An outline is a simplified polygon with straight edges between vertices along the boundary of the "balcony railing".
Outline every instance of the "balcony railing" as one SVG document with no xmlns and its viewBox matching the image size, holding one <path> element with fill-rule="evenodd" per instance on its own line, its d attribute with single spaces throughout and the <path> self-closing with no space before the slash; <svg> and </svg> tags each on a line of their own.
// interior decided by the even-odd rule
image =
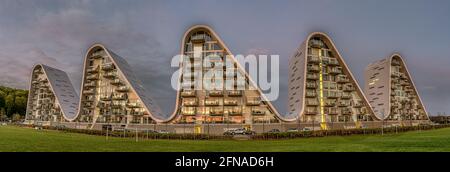
<svg viewBox="0 0 450 172">
<path fill-rule="evenodd" d="M 231 91 L 227 91 L 227 95 L 229 96 L 236 97 L 238 96 L 242 96 L 242 90 L 229 90 Z"/>
<path fill-rule="evenodd" d="M 198 101 L 197 98 L 187 98 L 183 99 L 183 105 L 186 106 L 196 106 L 198 105 Z"/>
<path fill-rule="evenodd" d="M 215 97 L 219 96 L 223 96 L 223 91 L 221 90 L 211 90 L 209 91 L 208 92 L 208 96 L 212 96 Z"/>
<path fill-rule="evenodd" d="M 225 99 L 224 100 L 224 105 L 230 106 L 231 105 L 238 105 L 238 100 L 236 99 L 231 99 L 227 98 Z"/>
<path fill-rule="evenodd" d="M 355 91 L 355 87 L 353 85 L 349 84 L 345 85 L 344 84 L 343 91 Z"/>
<path fill-rule="evenodd" d="M 311 39 L 309 42 L 309 46 L 315 48 L 323 48 L 324 46 L 324 42 L 321 40 Z"/>
<path fill-rule="evenodd" d="M 351 94 L 346 92 L 343 92 L 341 96 L 342 99 L 350 99 L 351 98 Z"/>
<path fill-rule="evenodd" d="M 90 67 L 85 71 L 88 73 L 97 73 L 98 71 L 98 67 Z"/>
<path fill-rule="evenodd" d="M 338 109 L 334 107 L 327 107 L 329 108 L 324 108 L 324 112 L 325 114 L 334 115 L 338 114 Z"/>
<path fill-rule="evenodd" d="M 111 63 L 106 63 L 102 64 L 102 70 L 105 70 L 106 71 L 114 69 L 114 64 L 110 62 Z"/>
<path fill-rule="evenodd" d="M 316 92 L 311 90 L 307 90 L 305 94 L 306 97 L 316 97 L 317 96 Z"/>
<path fill-rule="evenodd" d="M 252 115 L 258 116 L 261 115 L 265 115 L 266 112 L 265 109 L 258 107 L 253 107 L 251 111 Z"/>
<path fill-rule="evenodd" d="M 348 76 L 342 75 L 338 75 L 336 79 L 336 82 L 340 83 L 344 83 L 349 82 L 349 78 L 346 77 Z"/>
<path fill-rule="evenodd" d="M 336 100 L 332 99 L 330 99 L 332 100 L 328 99 L 324 101 L 324 105 L 328 107 L 332 107 L 336 105 Z"/>
<path fill-rule="evenodd" d="M 318 104 L 319 104 L 317 100 L 306 100 L 306 102 L 305 102 L 307 106 L 318 106 Z"/>
<path fill-rule="evenodd" d="M 261 100 L 260 97 L 247 97 L 246 104 L 250 106 L 256 105 L 260 105 L 261 104 Z"/>
<path fill-rule="evenodd" d="M 338 106 L 343 107 L 350 106 L 350 101 L 346 100 L 341 100 L 340 102 L 339 100 Z"/>
<path fill-rule="evenodd" d="M 225 109 L 227 110 L 225 111 L 228 111 L 228 114 L 232 116 L 235 115 L 242 115 L 242 108 L 240 107 L 230 107 Z"/>
<path fill-rule="evenodd" d="M 194 90 L 184 90 L 181 92 L 181 96 L 184 97 L 195 97 L 196 95 L 196 91 Z"/>
<path fill-rule="evenodd" d="M 306 76 L 307 79 L 316 80 L 318 79 L 318 75 L 316 74 L 308 73 Z"/>
<path fill-rule="evenodd" d="M 337 59 L 335 58 L 331 58 L 330 57 L 329 62 L 328 64 L 334 66 L 340 65 L 339 64 L 339 63 Z"/>
<path fill-rule="evenodd" d="M 334 67 L 330 69 L 329 73 L 332 74 L 341 74 L 342 72 L 342 68 L 338 67 Z"/>
<path fill-rule="evenodd" d="M 319 71 L 319 66 L 315 65 L 308 65 L 307 67 L 308 71 L 315 72 Z"/>
<path fill-rule="evenodd" d="M 204 101 L 205 105 L 208 106 L 218 106 L 220 103 L 219 99 L 208 99 Z"/>
<path fill-rule="evenodd" d="M 84 90 L 83 93 L 84 94 L 94 94 L 94 89 L 86 89 L 88 90 Z"/>
<path fill-rule="evenodd" d="M 182 107 L 181 110 L 182 115 L 190 116 L 195 115 L 196 115 L 196 107 Z"/>
<path fill-rule="evenodd" d="M 307 61 L 308 59 L 308 63 L 319 63 L 320 61 L 319 57 L 315 56 L 309 55 Z"/>
<path fill-rule="evenodd" d="M 106 56 L 106 52 L 104 51 L 99 51 L 92 53 L 91 57 L 94 58 L 101 58 Z"/>
<path fill-rule="evenodd" d="M 209 115 L 214 116 L 222 116 L 224 113 L 223 107 L 213 107 L 215 108 L 211 108 L 209 112 Z"/>
<path fill-rule="evenodd" d="M 313 89 L 317 87 L 315 86 L 317 86 L 315 82 L 307 82 L 306 84 L 306 88 Z"/>
<path fill-rule="evenodd" d="M 343 115 L 348 115 L 352 114 L 352 112 L 350 108 L 343 108 L 342 107 L 341 112 Z"/>
<path fill-rule="evenodd" d="M 125 86 L 121 86 L 117 88 L 116 91 L 119 92 L 128 92 L 129 91 L 129 87 Z"/>
<path fill-rule="evenodd" d="M 131 101 L 127 102 L 126 106 L 129 108 L 141 108 L 141 106 L 139 102 L 135 101 Z"/>
<path fill-rule="evenodd" d="M 127 99 L 127 94 L 114 94 L 112 98 L 114 100 L 123 100 Z"/>
<path fill-rule="evenodd" d="M 111 84 L 114 85 L 124 85 L 124 83 L 119 79 L 115 79 L 111 81 Z"/>
<path fill-rule="evenodd" d="M 106 72 L 103 76 L 103 77 L 111 79 L 115 79 L 113 78 L 117 77 L 117 71 L 109 71 L 111 72 Z"/>
<path fill-rule="evenodd" d="M 307 115 L 314 115 L 318 113 L 317 108 L 313 107 L 307 107 L 306 109 L 305 107 L 305 112 L 303 112 Z"/>
<path fill-rule="evenodd" d="M 98 75 L 89 75 L 85 77 L 87 78 L 85 79 L 90 80 L 98 80 L 99 79 Z"/>
<path fill-rule="evenodd" d="M 88 82 L 83 85 L 88 88 L 92 87 L 96 87 L 96 83 L 91 81 L 92 82 Z"/>
</svg>

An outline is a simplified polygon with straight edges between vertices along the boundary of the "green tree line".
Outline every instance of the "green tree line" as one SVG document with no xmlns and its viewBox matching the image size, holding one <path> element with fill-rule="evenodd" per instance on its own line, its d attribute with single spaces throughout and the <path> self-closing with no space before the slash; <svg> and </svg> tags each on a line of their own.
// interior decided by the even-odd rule
<svg viewBox="0 0 450 172">
<path fill-rule="evenodd" d="M 17 118 L 22 118 L 25 116 L 27 104 L 28 91 L 26 90 L 16 89 L 3 86 L 0 86 L 0 120 L 10 119 L 17 120 Z"/>
</svg>

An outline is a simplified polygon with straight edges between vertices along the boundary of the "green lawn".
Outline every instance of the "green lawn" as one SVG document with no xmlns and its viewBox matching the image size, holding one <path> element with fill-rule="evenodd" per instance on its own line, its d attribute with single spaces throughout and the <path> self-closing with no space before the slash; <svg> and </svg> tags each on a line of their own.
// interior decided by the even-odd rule
<svg viewBox="0 0 450 172">
<path fill-rule="evenodd" d="M 281 151 L 289 152 L 302 151 L 406 151 L 450 151 L 450 128 L 425 131 L 419 131 L 386 135 L 356 136 L 313 138 L 290 139 L 284 140 L 258 141 L 250 140 L 246 141 L 224 140 L 195 141 L 189 140 L 141 140 L 136 143 L 134 139 L 122 138 L 109 138 L 107 141 L 105 137 L 55 131 L 42 130 L 40 131 L 28 128 L 22 128 L 11 126 L 0 126 L 0 152 L 5 151 L 65 151 L 93 151 L 97 152 L 112 151 L 193 151 L 197 152 L 208 151 Z"/>
</svg>

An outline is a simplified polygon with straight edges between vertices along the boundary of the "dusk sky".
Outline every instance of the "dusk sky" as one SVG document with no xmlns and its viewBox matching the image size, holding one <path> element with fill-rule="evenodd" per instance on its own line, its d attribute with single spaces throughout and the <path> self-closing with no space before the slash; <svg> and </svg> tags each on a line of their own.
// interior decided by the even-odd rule
<svg viewBox="0 0 450 172">
<path fill-rule="evenodd" d="M 286 113 L 287 108 L 288 60 L 295 50 L 310 32 L 319 31 L 329 34 L 360 85 L 364 87 L 363 71 L 366 66 L 372 62 L 398 52 L 404 57 L 427 110 L 433 114 L 444 112 L 450 113 L 450 25 L 450 1 L 446 0 L 313 0 L 308 1 L 294 0 L 290 1 L 236 0 L 198 1 L 114 0 L 0 0 L 0 85 L 9 86 L 26 89 L 33 64 L 42 63 L 64 70 L 68 73 L 76 90 L 80 90 L 83 57 L 90 45 L 97 42 L 105 44 L 111 50 L 126 59 L 147 88 L 166 113 L 172 112 L 176 93 L 170 86 L 170 77 L 176 69 L 169 66 L 173 56 L 179 53 L 182 35 L 191 25 L 202 24 L 211 26 L 219 35 L 234 54 L 242 54 L 259 53 L 280 55 L 281 73 L 281 89 L 280 98 L 273 103 L 281 113 Z"/>
</svg>

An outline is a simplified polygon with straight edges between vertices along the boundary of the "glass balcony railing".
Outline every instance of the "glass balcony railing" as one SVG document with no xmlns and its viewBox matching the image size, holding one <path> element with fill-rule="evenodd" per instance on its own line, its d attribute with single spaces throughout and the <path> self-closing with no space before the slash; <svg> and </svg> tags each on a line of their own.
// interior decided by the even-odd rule
<svg viewBox="0 0 450 172">
<path fill-rule="evenodd" d="M 213 107 L 215 108 L 211 108 L 209 112 L 209 115 L 214 116 L 220 116 L 224 114 L 224 110 L 223 107 Z"/>
<path fill-rule="evenodd" d="M 260 105 L 261 104 L 261 100 L 260 97 L 247 97 L 246 104 L 250 106 L 256 105 Z"/>
<path fill-rule="evenodd" d="M 336 78 L 336 82 L 340 83 L 344 83 L 349 82 L 349 78 L 346 77 L 348 76 L 342 75 L 338 75 Z"/>
<path fill-rule="evenodd" d="M 334 115 L 338 114 L 338 109 L 334 107 L 327 107 L 329 108 L 324 108 L 324 113 L 330 115 Z"/>
<path fill-rule="evenodd" d="M 98 67 L 88 67 L 90 68 L 86 69 L 86 72 L 89 73 L 97 73 L 98 71 Z"/>
<path fill-rule="evenodd" d="M 196 115 L 196 107 L 182 107 L 181 110 L 182 115 L 188 115 L 186 116 Z"/>
<path fill-rule="evenodd" d="M 305 108 L 304 114 L 305 113 L 307 115 L 314 115 L 318 113 L 318 111 L 316 107 L 309 107 Z"/>
<path fill-rule="evenodd" d="M 316 97 L 317 96 L 316 92 L 311 90 L 307 90 L 305 94 L 306 97 Z"/>
<path fill-rule="evenodd" d="M 242 115 L 242 108 L 237 106 L 235 107 L 224 107 L 225 111 L 227 111 L 229 115 L 233 116 L 234 115 Z"/>
<path fill-rule="evenodd" d="M 198 101 L 197 98 L 186 98 L 184 99 L 183 100 L 183 106 L 196 106 L 198 105 Z"/>
<path fill-rule="evenodd" d="M 91 57 L 95 59 L 98 58 L 106 57 L 106 52 L 104 51 L 98 51 L 93 53 L 92 52 Z"/>
<path fill-rule="evenodd" d="M 116 91 L 119 92 L 128 92 L 129 91 L 129 87 L 125 86 L 121 86 L 117 88 Z"/>
<path fill-rule="evenodd" d="M 311 55 L 309 55 L 307 61 L 308 59 L 308 63 L 319 63 L 320 61 L 319 57 Z"/>
<path fill-rule="evenodd" d="M 329 73 L 332 74 L 341 74 L 342 72 L 342 68 L 338 67 L 332 67 L 334 68 L 330 68 Z"/>
<path fill-rule="evenodd" d="M 315 48 L 323 48 L 325 44 L 324 43 L 322 40 L 315 39 L 311 39 L 310 41 L 309 39 L 309 46 Z"/>
<path fill-rule="evenodd" d="M 317 87 L 316 83 L 314 82 L 307 82 L 306 84 L 306 88 L 313 89 Z"/>
<path fill-rule="evenodd" d="M 221 90 L 212 90 L 208 91 L 208 96 L 223 96 L 223 91 Z"/>
<path fill-rule="evenodd" d="M 308 65 L 307 68 L 308 71 L 315 72 L 319 71 L 319 66 L 315 65 Z"/>
<path fill-rule="evenodd" d="M 204 101 L 204 104 L 207 106 L 218 106 L 220 103 L 219 99 L 208 99 Z"/>
<path fill-rule="evenodd" d="M 87 78 L 85 79 L 90 80 L 98 80 L 99 79 L 98 75 L 89 75 L 85 77 Z"/>
<path fill-rule="evenodd" d="M 124 85 L 124 83 L 119 79 L 115 79 L 111 81 L 111 84 L 114 85 Z"/>
<path fill-rule="evenodd" d="M 196 91 L 194 90 L 184 90 L 181 92 L 181 96 L 184 97 L 195 97 L 196 95 Z"/>
<path fill-rule="evenodd" d="M 306 76 L 307 79 L 316 80 L 318 79 L 318 75 L 316 74 L 314 74 L 308 73 Z"/>
<path fill-rule="evenodd" d="M 231 105 L 238 105 L 238 100 L 236 99 L 231 99 L 227 98 L 225 99 L 224 100 L 224 105 L 230 106 Z"/>
<path fill-rule="evenodd" d="M 141 106 L 139 102 L 135 101 L 128 101 L 126 105 L 128 108 L 141 108 Z"/>
<path fill-rule="evenodd" d="M 258 116 L 261 115 L 265 115 L 266 112 L 264 108 L 257 107 L 253 107 L 251 110 L 252 115 Z"/>
<path fill-rule="evenodd" d="M 227 95 L 230 96 L 234 97 L 241 96 L 242 96 L 242 90 L 229 90 L 228 92 L 227 90 Z"/>
</svg>

